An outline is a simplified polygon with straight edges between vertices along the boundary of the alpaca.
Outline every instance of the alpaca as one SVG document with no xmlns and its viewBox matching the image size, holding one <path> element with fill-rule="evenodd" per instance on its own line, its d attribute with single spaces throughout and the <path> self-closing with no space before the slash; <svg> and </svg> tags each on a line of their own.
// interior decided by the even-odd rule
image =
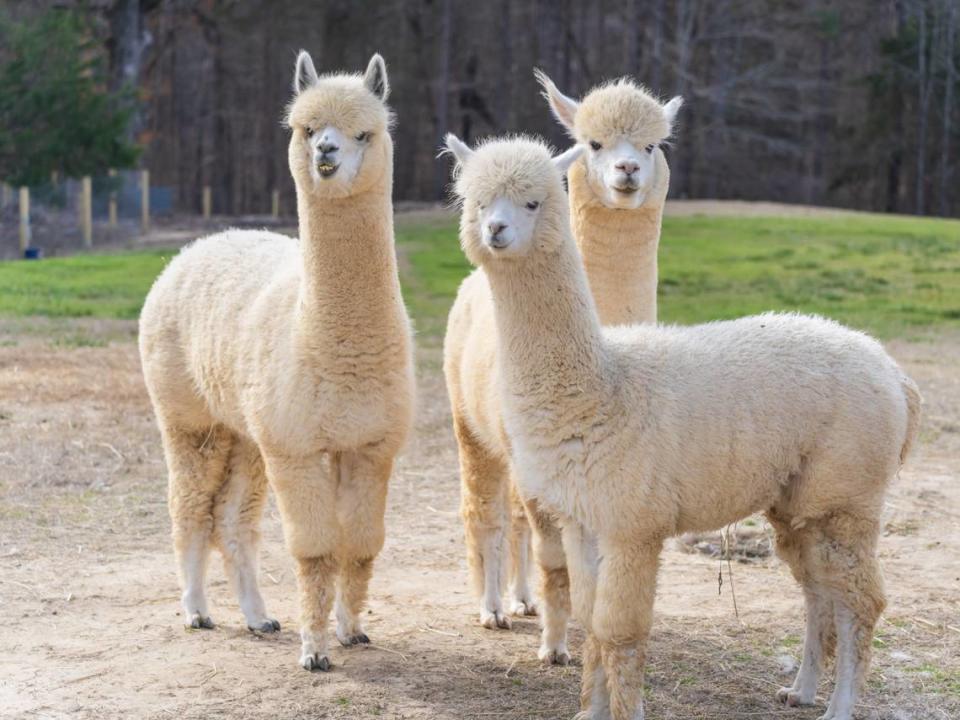
<svg viewBox="0 0 960 720">
<path fill-rule="evenodd" d="M 524 139 L 490 141 L 474 151 L 450 135 L 446 144 L 458 161 L 456 192 L 463 202 L 459 237 L 467 258 L 483 270 L 494 311 L 499 399 L 519 490 L 561 518 L 574 613 L 586 628 L 580 718 L 642 719 L 643 676 L 659 556 L 664 539 L 684 532 L 716 529 L 758 511 L 765 511 L 776 529 L 778 551 L 802 585 L 808 610 L 803 662 L 794 684 L 777 695 L 789 705 L 814 703 L 821 662 L 836 646 L 836 684 L 824 719 L 849 720 L 868 666 L 873 629 L 885 602 L 876 552 L 884 492 L 917 438 L 921 400 L 917 388 L 875 340 L 823 318 L 790 314 L 769 314 L 685 328 L 638 325 L 602 328 L 573 239 L 560 178 L 577 147 L 554 160 L 542 143 Z"/>
<path fill-rule="evenodd" d="M 507 508 L 511 508 L 509 612 L 519 616 L 538 612 L 527 584 L 530 535 L 533 527 L 535 556 L 540 567 L 543 634 L 539 657 L 546 662 L 565 664 L 570 660 L 565 640 L 569 613 L 568 581 L 560 535 L 550 514 L 538 513 L 535 503 L 524 507 L 509 478 L 508 446 L 501 431 L 492 369 L 496 352 L 489 295 L 481 271 L 464 283 L 450 314 L 445 349 L 445 371 L 461 458 L 462 511 L 474 584 L 481 599 L 480 620 L 487 628 L 511 627 L 509 615 L 502 610 L 501 589 Z M 671 134 L 673 121 L 683 101 L 678 97 L 663 105 L 641 88 L 625 79 L 595 88 L 579 103 L 561 94 L 545 73 L 535 72 L 554 114 L 574 137 L 593 144 L 589 156 L 575 162 L 568 173 L 571 213 L 576 219 L 576 237 L 603 323 L 656 322 L 657 249 L 664 203 L 669 183 L 669 169 L 659 145 Z"/>
<path fill-rule="evenodd" d="M 568 170 L 569 204 L 573 233 L 584 264 L 601 323 L 607 325 L 657 321 L 657 255 L 664 207 L 671 173 L 661 146 L 672 134 L 674 120 L 684 101 L 678 95 L 663 105 L 627 77 L 592 89 L 579 103 L 561 93 L 545 72 L 535 71 L 554 116 L 576 142 L 590 149 Z"/>
<path fill-rule="evenodd" d="M 205 566 L 211 542 L 219 546 L 249 627 L 267 633 L 280 628 L 267 614 L 257 584 L 257 538 L 267 482 L 277 498 L 286 544 L 296 563 L 301 609 L 301 665 L 308 670 L 329 670 L 326 622 L 335 603 L 338 640 L 346 646 L 369 642 L 360 619 L 375 558 L 384 542 L 384 515 L 388 478 L 412 421 L 413 387 L 411 328 L 400 294 L 393 230 L 391 113 L 385 103 L 389 89 L 384 59 L 374 54 L 364 75 L 318 75 L 309 54 L 302 50 L 297 59 L 293 99 L 288 110 L 290 168 L 296 185 L 300 241 L 270 232 L 233 230 L 199 240 L 172 260 L 150 291 L 140 319 L 140 348 L 145 378 L 161 432 L 169 473 L 169 504 L 188 626 L 213 628 L 204 594 Z"/>
</svg>

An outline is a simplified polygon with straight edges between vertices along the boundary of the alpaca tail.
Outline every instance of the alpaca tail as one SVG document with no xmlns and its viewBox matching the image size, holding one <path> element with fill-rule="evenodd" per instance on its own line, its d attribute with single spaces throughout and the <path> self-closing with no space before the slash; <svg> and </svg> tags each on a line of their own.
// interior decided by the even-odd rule
<svg viewBox="0 0 960 720">
<path fill-rule="evenodd" d="M 906 436 L 900 452 L 901 465 L 905 461 L 910 453 L 919 433 L 923 400 L 919 390 L 915 382 L 904 374 L 901 383 L 907 408 L 907 427 Z"/>
</svg>

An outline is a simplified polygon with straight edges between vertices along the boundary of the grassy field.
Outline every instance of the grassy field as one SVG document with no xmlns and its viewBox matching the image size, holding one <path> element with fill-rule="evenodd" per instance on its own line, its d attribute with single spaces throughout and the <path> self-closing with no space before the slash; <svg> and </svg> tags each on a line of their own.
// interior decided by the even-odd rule
<svg viewBox="0 0 960 720">
<path fill-rule="evenodd" d="M 660 316 L 664 322 L 692 323 L 735 317 L 767 310 L 794 310 L 820 313 L 884 337 L 913 337 L 941 327 L 960 327 L 960 222 L 915 218 L 855 215 L 829 218 L 778 218 L 682 217 L 665 219 L 660 254 Z M 0 264 L 0 315 L 65 317 L 80 316 L 135 318 L 153 278 L 163 269 L 173 250 L 53 258 L 39 262 L 11 262 Z M 441 336 L 452 297 L 469 268 L 459 249 L 453 222 L 435 220 L 421 223 L 399 222 L 398 242 L 405 257 L 403 282 L 409 306 L 421 335 L 429 342 Z"/>
</svg>

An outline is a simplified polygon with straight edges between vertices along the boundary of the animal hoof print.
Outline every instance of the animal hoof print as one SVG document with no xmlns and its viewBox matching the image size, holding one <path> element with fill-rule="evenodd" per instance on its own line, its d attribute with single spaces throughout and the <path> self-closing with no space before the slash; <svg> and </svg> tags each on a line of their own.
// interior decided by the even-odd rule
<svg viewBox="0 0 960 720">
<path fill-rule="evenodd" d="M 185 626 L 189 629 L 204 629 L 211 630 L 215 628 L 215 625 L 209 616 L 203 616 L 198 613 L 194 613 L 190 618 L 190 622 Z"/>
<path fill-rule="evenodd" d="M 326 672 L 331 669 L 331 664 L 329 658 L 325 655 L 317 653 L 306 655 L 301 658 L 301 664 L 304 669 L 313 672 L 315 671 Z"/>
<path fill-rule="evenodd" d="M 272 619 L 268 619 L 256 627 L 247 625 L 249 630 L 255 633 L 275 633 L 280 631 L 281 627 L 278 621 Z"/>
</svg>

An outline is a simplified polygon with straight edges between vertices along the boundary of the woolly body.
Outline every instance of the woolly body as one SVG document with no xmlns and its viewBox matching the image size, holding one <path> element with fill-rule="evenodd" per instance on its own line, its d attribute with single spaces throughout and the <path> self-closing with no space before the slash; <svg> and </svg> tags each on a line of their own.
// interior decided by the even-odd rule
<svg viewBox="0 0 960 720">
<path fill-rule="evenodd" d="M 643 717 L 642 683 L 659 553 L 665 538 L 689 530 L 712 529 L 765 510 L 778 532 L 778 550 L 804 588 L 809 619 L 803 662 L 795 684 L 779 694 L 789 704 L 813 702 L 822 661 L 837 641 L 837 682 L 825 719 L 849 720 L 869 661 L 873 627 L 885 603 L 875 552 L 884 491 L 906 456 L 919 430 L 920 397 L 915 385 L 872 338 L 817 317 L 772 314 L 688 328 L 627 327 L 602 329 L 561 201 L 560 177 L 543 146 L 536 160 L 528 141 L 521 156 L 514 141 L 501 141 L 458 155 L 463 167 L 456 185 L 464 204 L 460 240 L 470 261 L 484 268 L 493 301 L 498 348 L 496 384 L 520 492 L 561 516 L 575 613 L 588 630 L 581 698 L 585 716 L 632 720 Z M 530 194 L 546 197 L 526 252 L 507 256 L 491 246 L 478 220 L 491 197 L 511 196 L 513 168 L 502 157 L 523 158 Z"/>
<path fill-rule="evenodd" d="M 279 629 L 276 622 L 266 618 L 256 579 L 256 543 L 267 478 L 277 497 L 287 546 L 296 560 L 301 599 L 302 665 L 308 669 L 328 669 L 326 624 L 336 591 L 339 640 L 346 645 L 368 641 L 359 622 L 374 559 L 383 544 L 383 523 L 388 477 L 413 419 L 413 373 L 411 331 L 400 293 L 394 246 L 391 194 L 393 165 L 385 65 L 376 55 L 364 75 L 317 76 L 308 54 L 300 53 L 288 121 L 292 131 L 288 158 L 297 189 L 300 241 L 268 232 L 230 231 L 198 241 L 175 257 L 149 293 L 140 320 L 140 346 L 145 378 L 161 430 L 170 474 L 170 507 L 188 625 L 212 628 L 203 591 L 204 570 L 210 541 L 219 542 L 250 627 L 267 631 Z"/>
</svg>

